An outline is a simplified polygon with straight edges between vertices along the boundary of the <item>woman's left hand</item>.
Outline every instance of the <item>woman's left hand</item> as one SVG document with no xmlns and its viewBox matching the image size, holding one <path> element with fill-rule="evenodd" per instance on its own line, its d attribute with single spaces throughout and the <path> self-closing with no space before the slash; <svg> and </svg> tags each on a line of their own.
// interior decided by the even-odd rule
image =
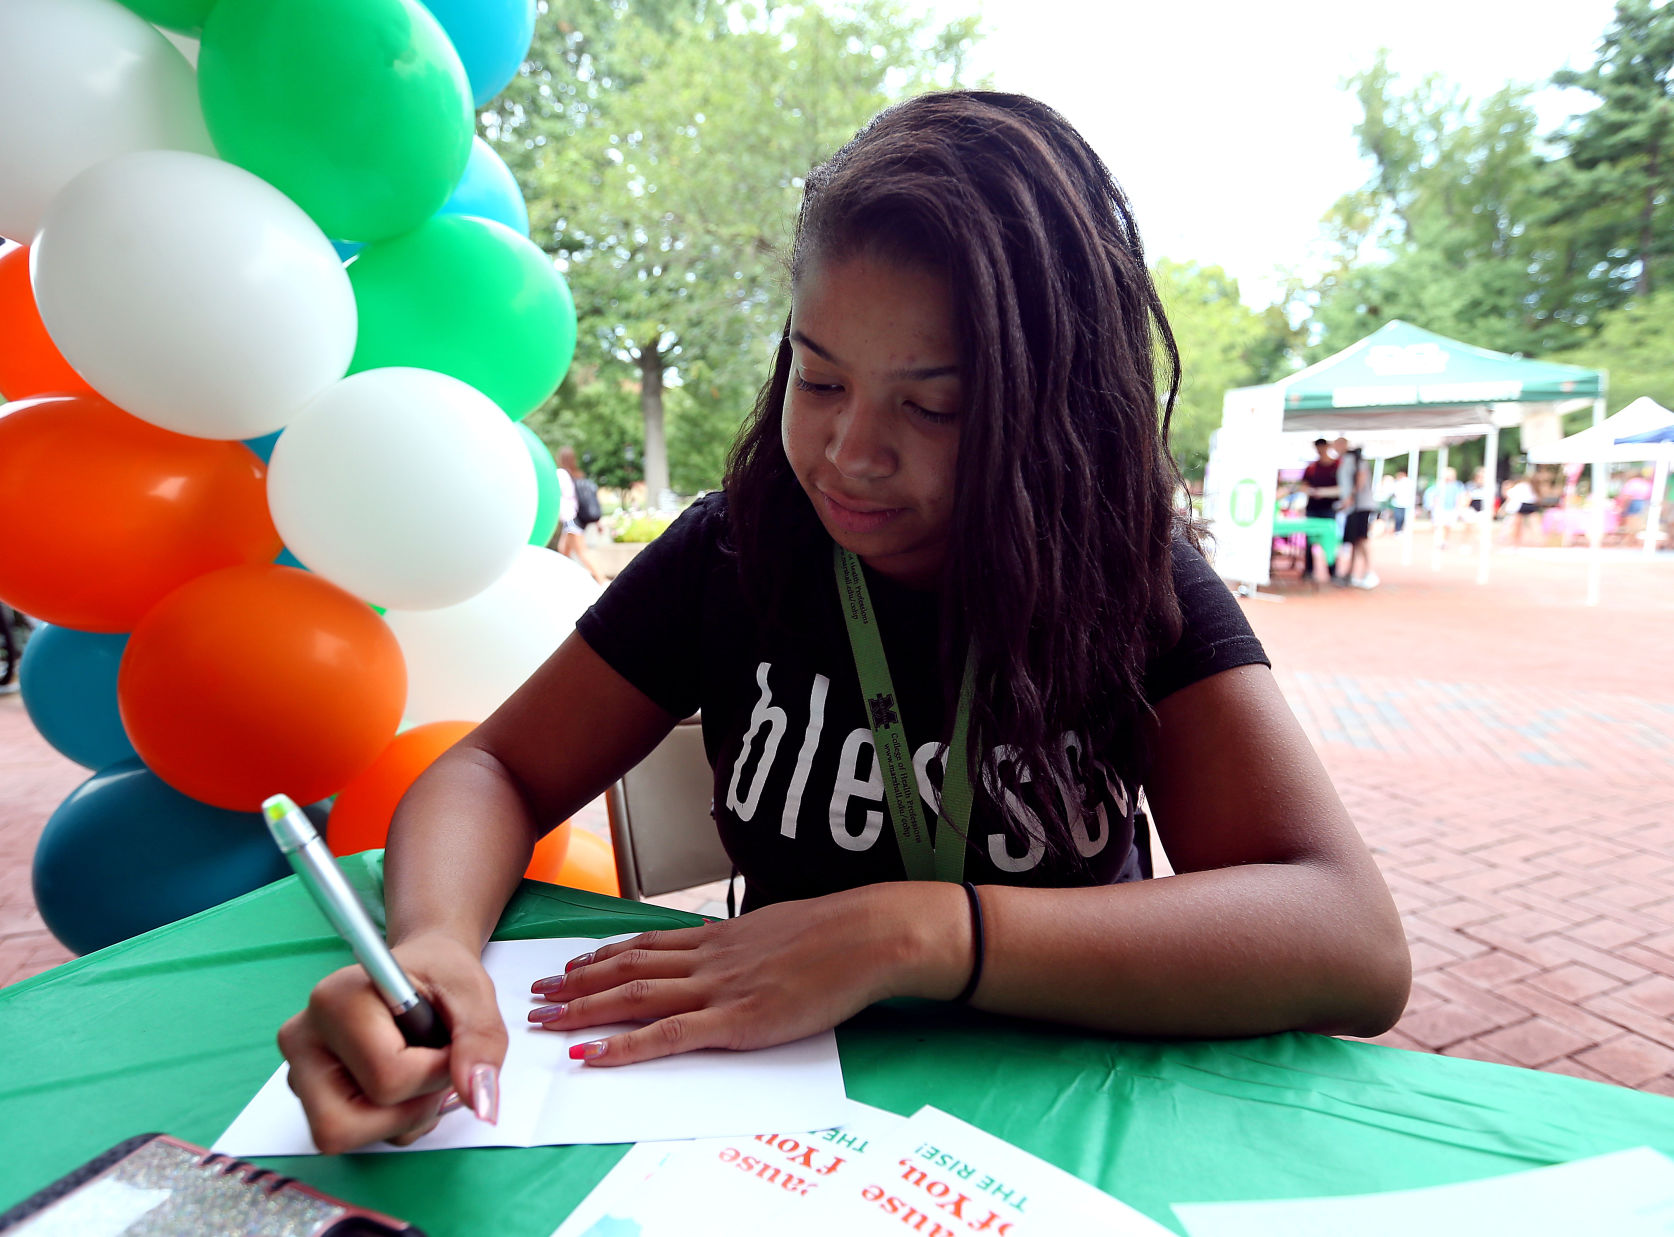
<svg viewBox="0 0 1674 1237">
<path fill-rule="evenodd" d="M 613 1023 L 642 1022 L 636 1029 L 571 1047 L 571 1057 L 602 1065 L 627 1064 L 701 1048 L 752 1049 L 789 1042 L 832 1027 L 879 1000 L 902 995 L 950 998 L 959 992 L 971 964 L 972 945 L 963 891 L 954 884 L 901 883 L 870 886 L 807 900 L 772 905 L 734 919 L 684 929 L 651 931 L 571 960 L 564 973 L 534 982 L 531 992 L 548 1003 L 529 1012 L 529 1020 L 547 1029 L 570 1032 Z"/>
</svg>

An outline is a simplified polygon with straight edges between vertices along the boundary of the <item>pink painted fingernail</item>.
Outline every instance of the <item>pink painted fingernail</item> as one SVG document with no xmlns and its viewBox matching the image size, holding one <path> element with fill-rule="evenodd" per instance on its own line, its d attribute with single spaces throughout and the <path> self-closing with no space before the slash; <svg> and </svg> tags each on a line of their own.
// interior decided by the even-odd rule
<svg viewBox="0 0 1674 1237">
<path fill-rule="evenodd" d="M 603 1056 L 607 1048 L 607 1041 L 600 1040 L 586 1042 L 574 1045 L 569 1050 L 569 1057 L 573 1060 L 593 1060 Z"/>
<path fill-rule="evenodd" d="M 464 1102 L 457 1092 L 448 1091 L 439 1108 L 438 1117 L 445 1116 L 464 1107 Z"/>
<path fill-rule="evenodd" d="M 479 1120 L 492 1125 L 497 1123 L 499 1100 L 497 1069 L 492 1065 L 480 1064 L 472 1068 L 470 1077 L 472 1096 L 472 1110 Z"/>
<path fill-rule="evenodd" d="M 564 985 L 565 975 L 555 975 L 536 981 L 531 987 L 531 992 L 555 992 Z"/>
<path fill-rule="evenodd" d="M 586 965 L 590 963 L 594 960 L 595 954 L 593 951 L 589 951 L 571 960 L 566 966 L 566 972 L 570 971 L 580 966 Z"/>
<path fill-rule="evenodd" d="M 568 1005 L 564 1003 L 557 1003 L 539 1007 L 531 1010 L 527 1015 L 529 1022 L 542 1023 L 556 1020 L 563 1017 Z"/>
</svg>

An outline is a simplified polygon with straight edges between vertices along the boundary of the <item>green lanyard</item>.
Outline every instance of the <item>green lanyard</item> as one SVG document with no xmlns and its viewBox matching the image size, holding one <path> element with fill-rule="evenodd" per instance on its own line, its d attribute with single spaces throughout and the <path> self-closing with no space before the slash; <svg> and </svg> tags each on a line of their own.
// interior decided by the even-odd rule
<svg viewBox="0 0 1674 1237">
<path fill-rule="evenodd" d="M 874 742 L 876 758 L 883 775 L 885 800 L 909 879 L 963 882 L 972 794 L 968 754 L 969 717 L 974 685 L 974 660 L 967 659 L 947 755 L 934 842 L 930 834 L 920 802 L 900 709 L 859 558 L 834 544 L 834 563 L 847 629 Z"/>
</svg>

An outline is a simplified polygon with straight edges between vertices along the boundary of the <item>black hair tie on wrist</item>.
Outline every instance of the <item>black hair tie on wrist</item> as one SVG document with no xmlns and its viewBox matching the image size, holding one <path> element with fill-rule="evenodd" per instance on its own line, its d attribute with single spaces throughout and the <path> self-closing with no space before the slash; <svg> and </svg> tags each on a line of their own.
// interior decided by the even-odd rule
<svg viewBox="0 0 1674 1237">
<path fill-rule="evenodd" d="M 985 944 L 981 902 L 976 887 L 968 881 L 961 883 L 969 901 L 972 926 L 974 961 L 968 981 L 955 999 L 956 1003 L 968 1003 L 974 994 L 982 977 L 985 955 Z"/>
</svg>

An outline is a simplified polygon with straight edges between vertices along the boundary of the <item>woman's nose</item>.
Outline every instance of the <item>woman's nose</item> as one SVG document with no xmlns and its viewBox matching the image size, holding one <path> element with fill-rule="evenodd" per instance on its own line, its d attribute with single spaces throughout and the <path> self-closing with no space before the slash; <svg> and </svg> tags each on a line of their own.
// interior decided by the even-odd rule
<svg viewBox="0 0 1674 1237">
<path fill-rule="evenodd" d="M 834 418 L 825 456 L 842 475 L 859 480 L 880 479 L 894 473 L 897 462 L 895 448 L 890 436 L 889 410 L 870 402 L 856 399 L 849 402 Z"/>
</svg>

